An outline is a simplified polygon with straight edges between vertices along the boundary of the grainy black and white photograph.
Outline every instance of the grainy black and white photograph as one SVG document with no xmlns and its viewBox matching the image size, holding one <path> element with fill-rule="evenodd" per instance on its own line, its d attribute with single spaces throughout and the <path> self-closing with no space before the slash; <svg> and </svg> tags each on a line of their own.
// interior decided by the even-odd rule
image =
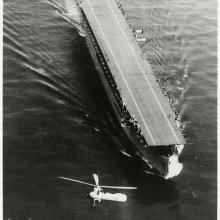
<svg viewBox="0 0 220 220">
<path fill-rule="evenodd" d="M 3 0 L 3 220 L 164 220 L 217 220 L 217 0 L 211 0 L 52 0 Z"/>
</svg>

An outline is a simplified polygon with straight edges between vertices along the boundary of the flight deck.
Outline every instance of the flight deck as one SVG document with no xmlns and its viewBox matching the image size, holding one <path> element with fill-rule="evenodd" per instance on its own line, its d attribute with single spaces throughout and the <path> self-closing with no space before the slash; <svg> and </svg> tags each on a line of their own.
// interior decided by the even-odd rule
<svg viewBox="0 0 220 220">
<path fill-rule="evenodd" d="M 135 117 L 139 124 L 148 145 L 151 146 L 176 145 L 181 145 L 185 143 L 185 141 L 179 129 L 177 128 L 175 120 L 175 114 L 170 106 L 168 98 L 163 93 L 153 73 L 149 64 L 143 54 L 133 34 L 115 0 L 83 0 L 81 6 L 89 24 L 101 49 L 110 70 L 116 82 L 122 96 L 125 100 L 127 109 Z"/>
</svg>

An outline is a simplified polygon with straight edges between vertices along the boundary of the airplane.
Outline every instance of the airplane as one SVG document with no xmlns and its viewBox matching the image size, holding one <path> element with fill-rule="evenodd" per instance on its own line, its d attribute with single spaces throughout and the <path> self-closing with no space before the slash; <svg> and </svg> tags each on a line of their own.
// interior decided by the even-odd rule
<svg viewBox="0 0 220 220">
<path fill-rule="evenodd" d="M 95 184 L 93 184 L 89 183 L 74 179 L 59 176 L 59 178 L 66 180 L 75 182 L 91 186 L 95 187 L 94 188 L 89 194 L 88 192 L 88 198 L 92 200 L 93 204 L 94 207 L 97 201 L 100 203 L 103 200 L 107 200 L 121 202 L 125 202 L 127 201 L 127 197 L 125 194 L 119 193 L 113 193 L 115 194 L 109 193 L 105 193 L 103 189 L 104 188 L 118 189 L 133 190 L 137 190 L 137 187 L 132 187 L 114 186 L 100 186 L 99 183 L 99 178 L 97 174 L 93 174 L 94 180 L 95 180 Z"/>
</svg>

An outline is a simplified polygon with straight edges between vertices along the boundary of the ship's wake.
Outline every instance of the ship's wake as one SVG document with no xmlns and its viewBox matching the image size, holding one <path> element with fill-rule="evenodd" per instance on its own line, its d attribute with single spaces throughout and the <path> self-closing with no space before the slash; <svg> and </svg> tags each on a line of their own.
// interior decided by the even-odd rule
<svg viewBox="0 0 220 220">
<path fill-rule="evenodd" d="M 58 13 L 61 17 L 72 25 L 74 29 L 78 32 L 80 36 L 84 37 L 85 36 L 85 32 L 83 26 L 83 20 L 81 12 L 79 7 L 76 1 L 65 0 L 63 3 L 64 4 L 63 7 L 56 7 L 56 3 L 54 3 L 54 4 L 56 8 L 56 13 Z"/>
</svg>

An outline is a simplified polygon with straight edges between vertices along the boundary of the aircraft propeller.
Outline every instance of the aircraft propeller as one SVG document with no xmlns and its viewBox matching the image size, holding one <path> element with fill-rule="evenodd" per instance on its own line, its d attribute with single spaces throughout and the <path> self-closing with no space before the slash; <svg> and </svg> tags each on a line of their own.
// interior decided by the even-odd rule
<svg viewBox="0 0 220 220">
<path fill-rule="evenodd" d="M 93 184 L 85 182 L 75 179 L 68 178 L 60 176 L 59 177 L 59 178 L 74 182 L 75 182 L 87 185 L 100 188 L 105 188 L 118 189 L 122 189 L 135 190 L 138 188 L 136 187 L 131 187 L 115 186 L 99 186 L 99 179 L 97 174 L 93 174 L 94 180 L 95 180 L 95 184 Z"/>
</svg>

